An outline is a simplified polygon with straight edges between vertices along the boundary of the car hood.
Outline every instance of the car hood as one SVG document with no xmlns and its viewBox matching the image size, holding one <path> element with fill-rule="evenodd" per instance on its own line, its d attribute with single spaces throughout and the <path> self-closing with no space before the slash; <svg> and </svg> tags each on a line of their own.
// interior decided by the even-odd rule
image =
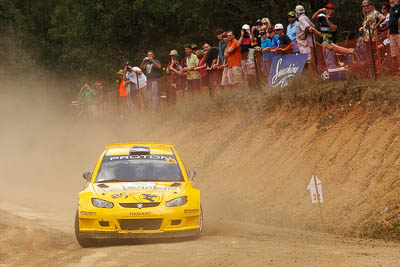
<svg viewBox="0 0 400 267">
<path fill-rule="evenodd" d="M 93 190 L 97 195 L 109 197 L 115 201 L 122 202 L 146 203 L 161 202 L 166 198 L 172 195 L 176 195 L 177 196 L 183 192 L 186 184 L 183 182 L 132 182 L 112 183 L 108 183 L 97 183 L 93 184 Z"/>
</svg>

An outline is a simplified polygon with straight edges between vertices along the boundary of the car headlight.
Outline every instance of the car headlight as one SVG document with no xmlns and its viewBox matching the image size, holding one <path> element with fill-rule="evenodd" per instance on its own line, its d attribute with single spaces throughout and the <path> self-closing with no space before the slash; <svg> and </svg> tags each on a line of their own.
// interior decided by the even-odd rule
<svg viewBox="0 0 400 267">
<path fill-rule="evenodd" d="M 182 206 L 186 204 L 188 200 L 187 196 L 182 196 L 184 197 L 180 197 L 167 201 L 166 204 L 167 207 L 175 207 Z"/>
<path fill-rule="evenodd" d="M 114 206 L 115 205 L 111 202 L 105 200 L 94 198 L 91 199 L 93 205 L 96 207 L 101 208 L 113 208 Z"/>
</svg>

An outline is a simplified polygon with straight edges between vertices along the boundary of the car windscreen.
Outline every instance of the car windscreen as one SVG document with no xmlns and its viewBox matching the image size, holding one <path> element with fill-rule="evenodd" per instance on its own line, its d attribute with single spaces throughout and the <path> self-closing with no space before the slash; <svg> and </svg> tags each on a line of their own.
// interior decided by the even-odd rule
<svg viewBox="0 0 400 267">
<path fill-rule="evenodd" d="M 184 181 L 182 173 L 175 157 L 167 155 L 124 155 L 120 156 L 106 156 L 104 157 L 99 171 L 96 178 L 96 182 L 118 182 L 161 181 Z"/>
</svg>

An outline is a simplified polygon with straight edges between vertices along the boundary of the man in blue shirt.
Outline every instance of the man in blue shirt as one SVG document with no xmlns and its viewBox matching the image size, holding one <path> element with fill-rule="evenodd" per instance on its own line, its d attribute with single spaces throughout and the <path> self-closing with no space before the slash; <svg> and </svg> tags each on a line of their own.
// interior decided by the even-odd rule
<svg viewBox="0 0 400 267">
<path fill-rule="evenodd" d="M 270 39 L 268 37 L 267 39 L 267 34 L 265 30 L 261 30 L 260 32 L 261 40 L 261 44 L 263 60 L 263 67 L 264 75 L 267 76 L 269 75 L 270 71 L 270 67 L 272 59 L 272 52 L 271 54 L 272 43 Z"/>
<path fill-rule="evenodd" d="M 296 41 L 296 32 L 297 24 L 298 24 L 296 15 L 294 11 L 290 11 L 288 14 L 288 18 L 289 24 L 287 27 L 287 33 L 286 33 L 294 44 L 293 48 L 292 46 L 292 51 L 294 52 L 298 52 L 298 49 Z"/>
</svg>

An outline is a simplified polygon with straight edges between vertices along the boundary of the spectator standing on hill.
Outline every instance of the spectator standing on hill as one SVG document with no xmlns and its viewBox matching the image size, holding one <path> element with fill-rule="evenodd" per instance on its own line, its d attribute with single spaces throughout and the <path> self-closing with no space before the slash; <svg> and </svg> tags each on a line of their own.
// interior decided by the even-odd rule
<svg viewBox="0 0 400 267">
<path fill-rule="evenodd" d="M 217 28 L 216 32 L 216 36 L 218 41 L 218 56 L 216 65 L 214 70 L 216 77 L 216 84 L 219 85 L 221 84 L 222 75 L 223 69 L 221 66 L 224 62 L 224 53 L 226 46 L 226 34 L 222 28 Z"/>
<path fill-rule="evenodd" d="M 265 17 L 261 19 L 261 28 L 267 31 L 270 27 L 272 27 L 271 23 L 269 19 L 270 18 Z"/>
<path fill-rule="evenodd" d="M 249 79 L 253 79 L 256 77 L 251 77 L 256 73 L 252 73 L 253 68 L 255 71 L 254 61 L 248 59 L 249 51 L 249 49 L 253 47 L 254 36 L 250 29 L 250 26 L 247 24 L 243 24 L 241 32 L 241 36 L 239 40 L 241 51 L 241 59 L 242 69 L 244 76 L 245 80 L 249 82 L 250 83 Z"/>
<path fill-rule="evenodd" d="M 135 94 L 134 90 L 136 89 L 134 84 L 132 83 L 131 82 L 128 77 L 127 78 L 129 72 L 132 71 L 132 67 L 130 63 L 128 62 L 127 62 L 124 67 L 124 73 L 125 73 L 124 77 L 124 81 L 127 94 L 127 97 L 128 111 L 131 112 L 134 110 L 133 98 L 132 95 Z"/>
<path fill-rule="evenodd" d="M 332 43 L 337 43 L 337 34 L 339 26 L 339 21 L 335 15 L 334 17 L 335 11 L 335 6 L 332 4 L 327 4 L 325 7 L 318 10 L 313 14 L 312 19 L 319 24 L 319 30 L 320 34 L 323 39 L 329 39 Z M 326 65 L 328 69 L 333 69 L 336 67 L 335 60 L 335 52 L 329 49 L 323 48 L 323 54 Z"/>
<path fill-rule="evenodd" d="M 260 46 L 261 48 L 261 37 L 260 33 L 262 26 L 262 24 L 261 19 L 258 19 L 255 24 L 256 25 L 252 27 L 252 29 L 253 35 L 256 40 L 256 45 L 254 46 Z"/>
<path fill-rule="evenodd" d="M 186 66 L 184 69 L 185 72 L 187 72 L 187 79 L 188 91 L 192 94 L 198 94 L 200 91 L 200 74 L 198 71 L 194 70 L 199 65 L 199 61 L 196 55 L 192 52 L 192 48 L 189 44 L 185 44 L 184 47 L 185 47 L 186 59 Z"/>
<path fill-rule="evenodd" d="M 93 119 L 97 118 L 98 113 L 97 100 L 97 93 L 95 89 L 91 88 L 88 84 L 89 83 L 85 83 L 85 85 L 80 89 L 79 98 L 83 98 L 84 103 L 87 114 L 89 119 Z"/>
<path fill-rule="evenodd" d="M 313 40 L 312 33 L 308 32 L 310 27 L 315 27 L 313 23 L 311 21 L 305 14 L 305 10 L 303 6 L 301 5 L 297 5 L 295 9 L 296 16 L 298 19 L 298 24 L 296 30 L 296 39 L 299 50 L 300 53 L 308 55 L 307 56 L 306 67 L 310 72 L 311 70 L 311 50 L 313 46 Z"/>
<path fill-rule="evenodd" d="M 192 52 L 195 56 L 198 50 L 198 48 L 197 44 L 193 44 L 195 43 L 191 44 Z"/>
<path fill-rule="evenodd" d="M 125 83 L 126 81 L 127 80 L 125 71 L 122 69 L 121 68 L 117 74 L 120 78 L 119 91 L 119 96 L 120 96 L 118 104 L 119 110 L 119 114 L 121 118 L 122 118 L 128 114 L 129 112 L 128 101 L 128 97 L 126 85 Z"/>
<path fill-rule="evenodd" d="M 135 109 L 144 109 L 144 103 L 146 102 L 146 98 L 144 94 L 144 91 L 147 86 L 147 78 L 139 67 L 133 67 L 129 65 L 128 64 L 126 74 L 126 78 L 129 82 L 130 86 L 130 96 L 133 103 L 134 110 Z"/>
<path fill-rule="evenodd" d="M 284 28 L 282 24 L 276 24 L 275 26 L 275 30 L 276 32 L 279 36 L 278 42 L 278 46 L 271 51 L 273 53 L 284 54 L 288 54 L 292 53 L 292 48 L 294 45 L 294 44 L 291 40 L 288 35 L 284 33 Z"/>
<path fill-rule="evenodd" d="M 207 84 L 210 88 L 214 88 L 218 85 L 217 81 L 219 80 L 218 73 L 216 70 L 218 55 L 219 52 L 217 48 L 213 47 L 213 42 L 211 41 L 205 41 L 203 45 L 203 50 L 206 54 L 206 58 L 205 60 L 208 79 L 207 77 Z"/>
<path fill-rule="evenodd" d="M 169 91 L 169 93 L 170 103 L 175 104 L 176 100 L 177 97 L 181 97 L 184 95 L 185 83 L 185 79 L 183 71 L 184 67 L 184 65 L 182 59 L 177 53 L 172 55 L 171 60 L 168 65 L 167 72 L 170 76 L 170 83 L 172 88 Z M 170 52 L 175 51 L 174 49 Z"/>
<path fill-rule="evenodd" d="M 385 16 L 384 16 L 379 12 L 377 11 L 369 0 L 363 0 L 362 2 L 362 6 L 364 18 L 362 24 L 362 25 L 359 29 L 359 30 L 362 34 L 362 38 L 364 42 L 369 42 L 370 38 L 370 31 L 372 36 L 371 38 L 372 42 L 375 42 L 375 37 L 377 34 L 377 27 L 385 20 Z"/>
<path fill-rule="evenodd" d="M 265 76 L 269 76 L 271 63 L 272 59 L 272 55 L 271 51 L 272 47 L 272 43 L 270 39 L 268 37 L 267 39 L 267 34 L 265 30 L 261 30 L 260 32 L 261 38 L 261 45 L 263 60 L 263 72 Z"/>
<path fill-rule="evenodd" d="M 400 1 L 398 0 L 390 0 L 390 5 L 391 7 L 389 12 L 390 14 L 389 21 L 388 26 L 389 24 L 390 44 L 390 48 L 392 59 L 393 57 L 393 62 L 398 63 L 393 65 L 397 66 L 395 68 L 395 75 L 400 76 L 400 37 L 399 31 L 400 9 Z"/>
<path fill-rule="evenodd" d="M 381 13 L 385 16 L 385 20 L 378 26 L 377 31 L 378 29 L 377 42 L 377 53 L 378 57 L 379 69 L 383 75 L 385 73 L 392 73 L 394 65 L 395 65 L 390 56 L 390 46 L 389 25 L 390 13 L 389 15 L 390 6 L 389 2 L 385 2 L 381 4 Z"/>
<path fill-rule="evenodd" d="M 206 69 L 207 68 L 206 61 L 206 54 L 204 51 L 204 50 L 199 49 L 198 51 L 197 49 L 196 55 L 199 61 L 199 62 L 198 66 L 194 68 L 194 70 L 199 71 L 200 75 L 201 82 L 200 85 L 200 90 L 202 94 L 205 94 L 205 92 L 208 87 L 207 79 L 208 81 L 207 74 L 208 76 Z"/>
<path fill-rule="evenodd" d="M 289 24 L 288 24 L 286 33 L 293 43 L 294 44 L 293 49 L 292 47 L 293 52 L 298 52 L 298 49 L 296 39 L 296 35 L 297 23 L 298 25 L 296 14 L 294 11 L 290 11 L 288 14 L 288 18 Z"/>
<path fill-rule="evenodd" d="M 98 105 L 97 112 L 99 117 L 105 116 L 104 115 L 105 103 L 104 89 L 102 84 L 100 81 L 96 81 L 94 84 L 94 87 L 97 94 L 97 107 Z"/>
<path fill-rule="evenodd" d="M 227 60 L 227 65 L 224 72 L 221 85 L 225 86 L 226 85 L 230 86 L 234 88 L 238 86 L 242 83 L 242 79 L 241 56 L 241 50 L 240 46 L 241 44 L 241 40 L 238 41 L 235 37 L 232 30 L 227 31 L 227 36 L 228 44 L 225 50 L 224 56 Z"/>
<path fill-rule="evenodd" d="M 155 111 L 158 107 L 159 82 L 162 75 L 161 64 L 159 60 L 155 59 L 155 55 L 153 51 L 147 51 L 147 57 L 144 58 L 140 66 L 144 71 L 147 78 L 147 89 L 145 95 L 147 99 L 151 104 L 152 110 Z"/>
<path fill-rule="evenodd" d="M 267 36 L 271 41 L 272 48 L 276 48 L 278 45 L 278 41 L 279 37 L 278 33 L 277 35 L 273 26 L 272 26 L 268 28 L 268 32 Z"/>
</svg>

